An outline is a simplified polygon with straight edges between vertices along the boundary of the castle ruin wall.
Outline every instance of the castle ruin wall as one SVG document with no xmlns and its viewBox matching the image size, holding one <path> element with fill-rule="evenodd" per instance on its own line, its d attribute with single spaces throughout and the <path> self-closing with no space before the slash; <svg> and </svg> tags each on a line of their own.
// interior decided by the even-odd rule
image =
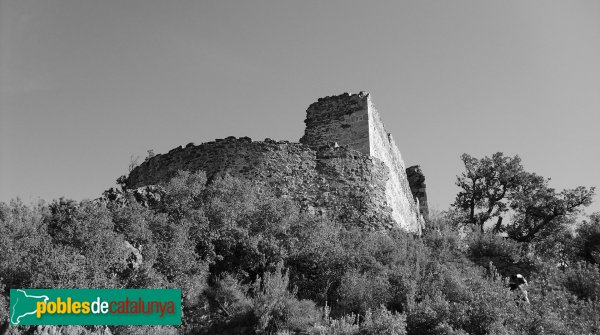
<svg viewBox="0 0 600 335">
<path fill-rule="evenodd" d="M 172 178 L 179 170 L 190 171 L 205 171 L 209 180 L 228 174 L 232 176 L 249 179 L 269 185 L 277 196 L 288 197 L 295 201 L 302 210 L 341 221 L 376 228 L 390 228 L 395 226 L 391 208 L 386 204 L 385 184 L 389 175 L 388 168 L 383 163 L 357 151 L 342 147 L 324 146 L 316 150 L 300 144 L 283 141 L 274 141 L 267 139 L 263 142 L 253 142 L 248 138 L 228 138 L 198 145 L 189 144 L 185 148 L 179 147 L 164 155 L 157 155 L 145 161 L 131 172 L 126 182 L 127 188 L 137 188 L 142 186 L 163 184 Z"/>
<path fill-rule="evenodd" d="M 352 95 L 345 93 L 341 95 L 323 98 L 312 104 L 307 110 L 305 134 L 300 140 L 301 143 L 314 147 L 328 143 L 335 143 L 359 151 L 384 163 L 390 169 L 385 188 L 387 204 L 393 209 L 392 216 L 399 226 L 411 231 L 420 231 L 423 224 L 423 220 L 409 186 L 401 153 L 394 141 L 392 135 L 387 132 L 378 111 L 374 108 L 369 93 L 360 92 Z"/>
<path fill-rule="evenodd" d="M 366 155 L 370 155 L 369 130 L 369 115 L 367 102 L 362 95 L 345 93 L 337 96 L 321 98 L 316 102 L 310 105 L 306 112 L 305 129 L 305 135 L 300 139 L 300 143 L 315 147 L 317 147 L 331 143 L 337 143 L 341 146 L 348 146 L 353 149 L 361 152 Z"/>
<path fill-rule="evenodd" d="M 369 130 L 370 155 L 381 160 L 389 169 L 390 173 L 386 185 L 386 197 L 388 202 L 393 209 L 393 217 L 398 224 L 403 227 L 409 227 L 409 230 L 420 230 L 422 224 L 418 209 L 409 186 L 405 170 L 405 165 L 401 153 L 396 144 L 391 134 L 387 132 L 377 110 L 372 105 L 369 97 L 367 97 L 369 114 L 369 118 L 370 132 Z"/>
<path fill-rule="evenodd" d="M 331 217 L 342 222 L 353 223 L 377 227 L 400 227 L 419 234 L 423 225 L 423 219 L 408 182 L 403 158 L 391 135 L 386 130 L 377 110 L 373 106 L 368 93 L 345 94 L 319 99 L 307 108 L 305 133 L 298 143 L 266 139 L 262 142 L 254 142 L 246 137 L 240 138 L 230 137 L 198 145 L 189 144 L 184 148 L 178 147 L 163 155 L 157 155 L 148 159 L 132 171 L 126 181 L 127 187 L 133 188 L 164 183 L 174 176 L 178 170 L 193 171 L 204 170 L 210 179 L 228 174 L 237 177 L 246 178 L 267 184 L 274 189 L 277 195 L 290 198 L 297 202 L 303 210 Z"/>
</svg>

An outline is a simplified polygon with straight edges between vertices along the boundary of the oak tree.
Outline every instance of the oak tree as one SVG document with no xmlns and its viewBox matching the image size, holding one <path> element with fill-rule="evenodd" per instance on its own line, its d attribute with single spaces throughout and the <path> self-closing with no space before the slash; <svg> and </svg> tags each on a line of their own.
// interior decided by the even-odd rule
<svg viewBox="0 0 600 335">
<path fill-rule="evenodd" d="M 556 233 L 564 227 L 563 223 L 573 216 L 579 214 L 582 208 L 591 205 L 595 190 L 594 186 L 590 188 L 581 186 L 571 189 L 566 189 L 559 192 L 549 186 L 549 179 L 540 176 L 533 173 L 525 173 L 521 179 L 521 184 L 512 192 L 510 206 L 514 212 L 513 221 L 506 229 L 509 237 L 520 242 L 530 242 L 537 237 L 541 237 Z"/>
<path fill-rule="evenodd" d="M 465 166 L 465 170 L 457 179 L 456 185 L 461 188 L 452 206 L 466 213 L 466 221 L 477 227 L 483 232 L 485 224 L 496 217 L 495 227 L 502 226 L 503 215 L 508 209 L 507 197 L 520 183 L 524 170 L 519 156 L 509 157 L 498 151 L 493 156 L 480 159 L 475 158 L 465 153 L 460 157 Z"/>
</svg>

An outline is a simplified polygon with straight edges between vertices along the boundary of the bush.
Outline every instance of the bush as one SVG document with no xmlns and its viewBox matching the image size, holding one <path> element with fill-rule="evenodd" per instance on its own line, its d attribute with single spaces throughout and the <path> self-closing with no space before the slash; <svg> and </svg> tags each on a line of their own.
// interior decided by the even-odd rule
<svg viewBox="0 0 600 335">
<path fill-rule="evenodd" d="M 391 312 L 382 306 L 379 307 L 373 311 L 367 310 L 360 323 L 361 316 L 354 314 L 349 314 L 343 315 L 337 319 L 330 318 L 329 315 L 330 310 L 326 305 L 323 309 L 324 315 L 320 325 L 314 327 L 309 329 L 309 334 L 320 335 L 380 335 L 402 335 L 406 334 L 406 319 L 405 315 Z"/>
<path fill-rule="evenodd" d="M 469 237 L 468 244 L 468 256 L 472 261 L 481 266 L 488 268 L 491 261 L 500 274 L 505 277 L 518 273 L 528 277 L 537 270 L 536 262 L 527 255 L 524 251 L 530 247 L 527 244 L 518 242 L 489 233 L 476 233 Z"/>
<path fill-rule="evenodd" d="M 600 333 L 600 270 L 595 263 L 597 221 L 580 226 L 577 237 L 562 236 L 530 244 L 518 243 L 490 234 L 478 234 L 461 239 L 452 222 L 452 213 L 438 218 L 422 238 L 399 230 L 369 231 L 301 213 L 289 200 L 279 198 L 265 185 L 229 177 L 219 178 L 207 183 L 204 173 L 181 173 L 163 187 L 163 193 L 151 203 L 113 198 L 110 203 L 62 200 L 28 206 L 17 200 L 8 204 L 0 203 L 0 243 L 7 252 L 0 254 L 0 318 L 7 319 L 8 287 L 182 287 L 183 323 L 182 327 L 154 327 L 150 332 L 193 334 L 359 334 L 585 334 Z M 522 303 L 505 285 L 501 277 L 520 272 L 529 280 L 530 305 Z M 140 334 L 149 330 L 141 327 L 110 327 L 113 334 Z M 90 327 L 53 327 L 51 331 L 89 333 L 99 331 Z M 533 262 L 533 251 L 544 257 Z M 22 333 L 25 329 L 11 328 L 12 333 Z M 134 265 L 130 260 L 132 253 L 137 257 Z M 552 241 L 561 242 L 558 249 Z M 588 262 L 571 263 L 578 259 Z M 565 247 L 573 242 L 572 250 Z"/>
<path fill-rule="evenodd" d="M 213 286 L 207 289 L 205 293 L 209 299 L 214 313 L 223 315 L 225 317 L 232 317 L 236 315 L 243 315 L 247 313 L 251 310 L 252 304 L 251 300 L 246 295 L 248 288 L 240 284 L 239 281 L 230 275 L 225 275 L 225 276 L 217 280 Z"/>
<path fill-rule="evenodd" d="M 432 334 L 436 334 L 434 331 L 439 325 L 447 321 L 451 315 L 450 314 L 450 304 L 439 295 L 437 295 L 432 297 L 426 296 L 424 300 L 417 303 L 413 309 L 408 313 L 406 318 L 408 334 L 421 334 L 425 335 Z"/>
<path fill-rule="evenodd" d="M 298 300 L 294 298 L 286 299 L 283 311 L 284 311 L 282 328 L 295 332 L 300 332 L 309 329 L 319 322 L 321 315 L 314 302 L 310 300 Z"/>
<path fill-rule="evenodd" d="M 359 316 L 354 314 L 344 315 L 337 319 L 333 319 L 329 317 L 329 310 L 328 306 L 324 306 L 324 317 L 321 325 L 316 326 L 310 329 L 309 332 L 312 335 L 357 335 L 360 330 L 360 327 L 358 322 Z"/>
<path fill-rule="evenodd" d="M 296 331 L 305 329 L 310 325 L 314 325 L 318 320 L 319 314 L 314 303 L 307 300 L 298 301 L 295 297 L 294 293 L 288 291 L 289 279 L 288 272 L 283 270 L 281 262 L 274 272 L 264 274 L 262 280 L 258 280 L 254 283 L 253 287 L 255 294 L 252 300 L 252 309 L 254 314 L 258 320 L 257 330 L 262 331 L 291 330 Z"/>
<path fill-rule="evenodd" d="M 386 276 L 373 274 L 361 274 L 354 270 L 347 273 L 343 276 L 339 290 L 340 299 L 339 304 L 345 313 L 357 313 L 364 314 L 369 310 L 377 308 L 378 306 L 387 304 L 390 299 L 390 286 Z"/>
<path fill-rule="evenodd" d="M 338 300 L 337 291 L 342 277 L 350 265 L 349 255 L 342 243 L 342 229 L 340 225 L 333 222 L 305 218 L 302 225 L 298 226 L 295 232 L 297 249 L 292 249 L 287 262 L 290 269 L 290 281 L 298 290 L 298 297 L 302 299 L 310 299 L 321 305 Z"/>
<path fill-rule="evenodd" d="M 521 249 L 519 244 L 511 240 L 489 233 L 476 233 L 472 235 L 468 244 L 468 252 L 471 257 L 477 259 L 488 257 L 489 258 L 495 258 L 507 262 L 516 262 L 520 259 L 521 253 Z"/>
<path fill-rule="evenodd" d="M 121 326 L 116 328 L 112 331 L 116 335 L 144 335 L 148 334 L 159 335 L 175 335 L 180 333 L 176 327 L 164 326 Z"/>
<path fill-rule="evenodd" d="M 364 320 L 360 327 L 360 335 L 406 335 L 406 316 L 402 314 L 396 314 L 389 311 L 382 306 L 374 311 L 368 310 L 365 314 Z"/>
<path fill-rule="evenodd" d="M 577 229 L 577 236 L 575 239 L 575 244 L 577 248 L 576 253 L 581 259 L 594 264 L 600 265 L 600 211 L 590 216 L 589 220 L 584 221 Z"/>
<path fill-rule="evenodd" d="M 565 269 L 562 284 L 566 289 L 581 299 L 596 301 L 600 300 L 600 269 L 598 265 L 582 263 L 578 263 L 573 267 L 569 267 Z"/>
</svg>

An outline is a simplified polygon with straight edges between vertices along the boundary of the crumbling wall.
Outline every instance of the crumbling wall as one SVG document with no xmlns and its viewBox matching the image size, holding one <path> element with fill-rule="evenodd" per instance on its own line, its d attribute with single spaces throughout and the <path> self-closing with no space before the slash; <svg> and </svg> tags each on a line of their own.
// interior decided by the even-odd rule
<svg viewBox="0 0 600 335">
<path fill-rule="evenodd" d="M 315 149 L 296 143 L 290 143 L 286 141 L 274 141 L 267 139 L 263 142 L 254 142 L 247 138 L 228 138 L 198 145 L 189 144 L 185 148 L 179 147 L 165 154 L 152 157 L 133 170 L 126 181 L 127 187 L 133 188 L 164 183 L 174 176 L 178 170 L 193 171 L 204 170 L 209 180 L 227 174 L 268 184 L 278 196 L 288 197 L 297 202 L 302 210 L 332 218 L 344 222 L 379 228 L 389 228 L 395 225 L 392 215 L 392 209 L 386 204 L 385 185 L 389 174 L 387 167 L 381 162 L 359 152 L 345 147 L 325 146 Z"/>
<path fill-rule="evenodd" d="M 408 168 L 406 170 L 407 177 L 413 197 L 418 200 L 419 206 L 419 211 L 426 221 L 429 216 L 427 196 L 426 190 L 425 177 L 419 165 L 415 165 Z"/>
<path fill-rule="evenodd" d="M 381 161 L 388 167 L 389 173 L 385 187 L 387 204 L 393 209 L 392 216 L 399 226 L 411 231 L 420 231 L 423 221 L 411 192 L 406 176 L 405 165 L 400 152 L 391 135 L 386 130 L 378 112 L 374 107 L 368 93 L 351 94 L 345 93 L 341 95 L 322 98 L 308 107 L 307 112 L 305 133 L 299 142 L 311 146 L 317 146 L 333 142 L 350 147 Z"/>
<path fill-rule="evenodd" d="M 413 232 L 421 232 L 423 221 L 409 185 L 402 156 L 391 135 L 386 130 L 377 110 L 372 105 L 369 94 L 362 92 L 322 98 L 307 108 L 305 133 L 298 144 L 285 141 L 278 142 L 267 139 L 263 142 L 253 142 L 247 137 L 240 138 L 230 137 L 198 145 L 189 144 L 184 148 L 178 147 L 166 154 L 153 156 L 131 172 L 126 182 L 127 186 L 132 188 L 163 183 L 173 177 L 178 170 L 194 171 L 205 170 L 209 179 L 226 174 L 250 179 L 269 184 L 279 196 L 289 197 L 298 202 L 303 210 L 334 217 L 343 222 L 355 222 L 381 227 L 398 226 Z"/>
<path fill-rule="evenodd" d="M 305 124 L 306 124 L 304 136 L 300 139 L 300 143 L 315 147 L 317 147 L 335 142 L 342 146 L 348 145 L 352 149 L 359 151 L 367 155 L 370 155 L 369 138 L 369 119 L 366 95 L 362 93 L 350 95 L 347 93 L 337 96 L 321 98 L 316 102 L 310 105 L 306 112 Z"/>
</svg>

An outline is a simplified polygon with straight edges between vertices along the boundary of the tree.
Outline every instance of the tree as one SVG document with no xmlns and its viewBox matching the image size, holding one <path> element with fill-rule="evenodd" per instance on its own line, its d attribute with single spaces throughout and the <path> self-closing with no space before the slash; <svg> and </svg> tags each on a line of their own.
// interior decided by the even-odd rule
<svg viewBox="0 0 600 335">
<path fill-rule="evenodd" d="M 461 188 L 452 206 L 465 212 L 467 216 L 466 221 L 478 227 L 483 232 L 485 223 L 495 217 L 497 218 L 495 226 L 497 231 L 502 226 L 503 214 L 508 210 L 507 197 L 520 183 L 524 171 L 519 156 L 508 157 L 498 151 L 491 158 L 487 156 L 479 160 L 465 153 L 460 157 L 466 169 L 457 179 L 456 185 Z"/>
<path fill-rule="evenodd" d="M 579 257 L 588 262 L 598 264 L 600 265 L 600 212 L 597 212 L 589 216 L 589 221 L 585 220 L 577 229 L 577 236 L 575 240 L 575 244 L 578 250 L 577 251 Z"/>
<path fill-rule="evenodd" d="M 520 242 L 531 242 L 534 238 L 546 236 L 560 231 L 564 226 L 564 222 L 574 215 L 580 213 L 581 208 L 590 205 L 595 191 L 595 187 L 587 188 L 582 186 L 557 192 L 554 188 L 549 187 L 547 179 L 533 173 L 525 173 L 521 179 L 521 184 L 510 195 L 511 200 L 510 207 L 515 213 L 512 224 L 505 229 L 509 237 Z"/>
<path fill-rule="evenodd" d="M 490 158 L 486 156 L 480 160 L 464 153 L 461 158 L 465 166 L 465 172 L 458 176 L 456 184 L 461 188 L 452 206 L 466 215 L 465 221 L 479 228 L 483 233 L 485 224 L 496 217 L 493 229 L 494 233 L 507 232 L 509 237 L 521 242 L 531 242 L 534 238 L 546 236 L 562 229 L 572 216 L 578 214 L 582 208 L 591 204 L 595 189 L 581 186 L 557 192 L 554 188 L 549 187 L 547 178 L 525 171 L 518 156 L 508 157 L 499 151 Z M 511 221 L 508 225 L 503 221 L 504 215 L 510 210 L 513 214 Z"/>
</svg>

